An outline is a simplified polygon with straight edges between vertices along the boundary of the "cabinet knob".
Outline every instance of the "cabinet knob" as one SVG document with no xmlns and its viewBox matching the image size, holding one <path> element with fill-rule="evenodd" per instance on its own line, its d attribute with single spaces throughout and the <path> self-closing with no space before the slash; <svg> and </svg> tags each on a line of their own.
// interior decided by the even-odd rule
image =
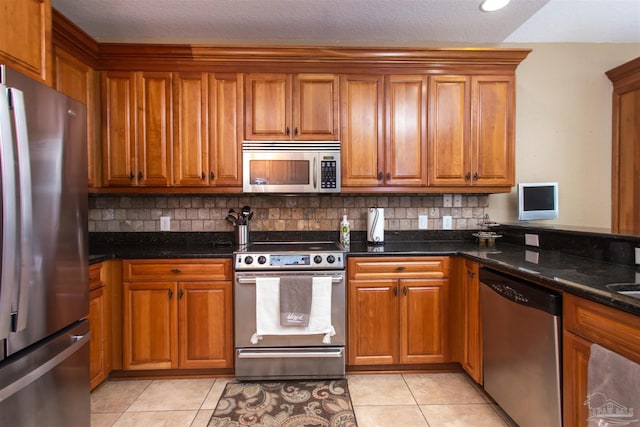
<svg viewBox="0 0 640 427">
<path fill-rule="evenodd" d="M 397 287 L 394 287 L 393 294 L 395 296 L 399 295 L 398 294 L 398 290 Z"/>
<path fill-rule="evenodd" d="M 181 299 L 183 297 L 184 293 L 183 289 L 180 289 L 178 294 L 178 298 Z"/>
<path fill-rule="evenodd" d="M 173 292 L 170 288 L 168 291 L 168 296 L 170 300 L 173 296 Z"/>
<path fill-rule="evenodd" d="M 286 127 L 285 133 L 287 136 L 290 135 L 290 128 L 288 127 Z"/>
<path fill-rule="evenodd" d="M 407 294 L 407 287 L 405 287 L 407 286 L 403 287 L 403 295 L 406 296 Z"/>
<path fill-rule="evenodd" d="M 473 180 L 478 180 L 479 178 L 479 174 L 476 172 L 473 177 L 475 179 Z"/>
<path fill-rule="evenodd" d="M 133 172 L 131 170 L 130 175 L 130 179 L 132 182 L 135 178 L 135 176 Z"/>
<path fill-rule="evenodd" d="M 177 268 L 176 268 L 169 270 L 173 273 L 181 273 L 181 270 Z"/>
<path fill-rule="evenodd" d="M 472 278 L 476 277 L 475 276 L 475 272 L 471 271 L 468 270 L 468 276 Z"/>
<path fill-rule="evenodd" d="M 465 176 L 465 180 L 469 181 L 471 178 L 471 174 L 469 171 Z"/>
<path fill-rule="evenodd" d="M 201 180 L 204 181 L 206 179 L 206 175 L 204 171 L 201 173 Z"/>
<path fill-rule="evenodd" d="M 386 179 L 389 180 L 391 179 L 391 175 L 390 172 L 387 172 L 386 175 Z"/>
<path fill-rule="evenodd" d="M 383 177 L 383 173 L 381 172 L 379 172 L 377 176 L 377 180 L 380 181 L 382 181 Z"/>
<path fill-rule="evenodd" d="M 212 170 L 210 173 L 210 180 L 212 180 L 212 182 L 215 178 L 215 174 Z"/>
<path fill-rule="evenodd" d="M 298 136 L 298 134 L 299 132 L 297 127 L 295 127 L 294 130 L 294 136 Z"/>
<path fill-rule="evenodd" d="M 399 266 L 395 269 L 398 271 L 402 271 L 406 269 L 406 267 L 404 266 Z"/>
<path fill-rule="evenodd" d="M 138 180 L 142 180 L 143 178 L 143 173 L 140 171 L 139 170 L 138 176 Z"/>
</svg>

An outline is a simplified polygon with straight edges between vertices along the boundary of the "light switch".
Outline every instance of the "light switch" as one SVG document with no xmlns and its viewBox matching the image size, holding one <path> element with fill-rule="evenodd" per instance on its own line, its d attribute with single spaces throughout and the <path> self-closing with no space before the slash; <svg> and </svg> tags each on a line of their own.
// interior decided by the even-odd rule
<svg viewBox="0 0 640 427">
<path fill-rule="evenodd" d="M 170 217 L 168 216 L 161 216 L 160 219 L 160 231 L 170 231 Z"/>
</svg>

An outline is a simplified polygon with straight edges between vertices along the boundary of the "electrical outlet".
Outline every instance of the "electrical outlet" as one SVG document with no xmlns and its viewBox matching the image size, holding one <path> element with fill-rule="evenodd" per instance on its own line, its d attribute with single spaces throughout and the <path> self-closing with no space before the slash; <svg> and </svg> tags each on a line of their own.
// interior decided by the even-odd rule
<svg viewBox="0 0 640 427">
<path fill-rule="evenodd" d="M 635 264 L 640 265 L 640 247 L 636 247 L 635 250 Z"/>
<path fill-rule="evenodd" d="M 455 194 L 453 197 L 453 207 L 462 207 L 463 202 L 462 195 L 460 194 Z"/>
<path fill-rule="evenodd" d="M 428 229 L 428 215 L 419 215 L 419 219 L 418 228 L 421 229 Z"/>
<path fill-rule="evenodd" d="M 525 245 L 539 247 L 539 236 L 536 234 L 525 234 Z"/>
<path fill-rule="evenodd" d="M 170 217 L 168 216 L 161 216 L 160 219 L 160 230 L 163 231 L 170 231 Z"/>
<path fill-rule="evenodd" d="M 443 207 L 452 207 L 453 205 L 453 200 L 452 194 L 444 194 L 443 197 Z"/>
<path fill-rule="evenodd" d="M 452 228 L 452 216 L 446 215 L 447 216 L 443 216 L 442 221 L 443 226 L 442 229 L 445 230 L 451 230 Z"/>
</svg>

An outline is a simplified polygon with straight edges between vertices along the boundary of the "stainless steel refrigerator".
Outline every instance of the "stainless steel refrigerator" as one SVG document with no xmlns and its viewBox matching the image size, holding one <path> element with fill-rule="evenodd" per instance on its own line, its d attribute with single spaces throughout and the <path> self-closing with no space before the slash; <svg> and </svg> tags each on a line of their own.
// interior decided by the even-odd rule
<svg viewBox="0 0 640 427">
<path fill-rule="evenodd" d="M 89 426 L 89 364 L 88 293 L 86 117 L 86 106 L 7 67 L 0 66 L 0 201 L 1 205 L 0 342 L 0 424 L 15 427 L 48 426 Z"/>
</svg>

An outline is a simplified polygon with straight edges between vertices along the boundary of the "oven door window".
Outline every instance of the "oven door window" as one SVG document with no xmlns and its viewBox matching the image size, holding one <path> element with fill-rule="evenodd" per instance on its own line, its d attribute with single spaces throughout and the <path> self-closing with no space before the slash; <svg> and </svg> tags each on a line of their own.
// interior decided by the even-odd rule
<svg viewBox="0 0 640 427">
<path fill-rule="evenodd" d="M 304 160 L 282 159 L 273 159 L 267 160 L 257 159 L 255 160 L 250 160 L 250 165 L 249 172 L 251 185 L 269 185 L 288 186 L 286 185 L 306 186 L 310 184 L 310 179 L 311 161 L 306 159 Z"/>
</svg>

